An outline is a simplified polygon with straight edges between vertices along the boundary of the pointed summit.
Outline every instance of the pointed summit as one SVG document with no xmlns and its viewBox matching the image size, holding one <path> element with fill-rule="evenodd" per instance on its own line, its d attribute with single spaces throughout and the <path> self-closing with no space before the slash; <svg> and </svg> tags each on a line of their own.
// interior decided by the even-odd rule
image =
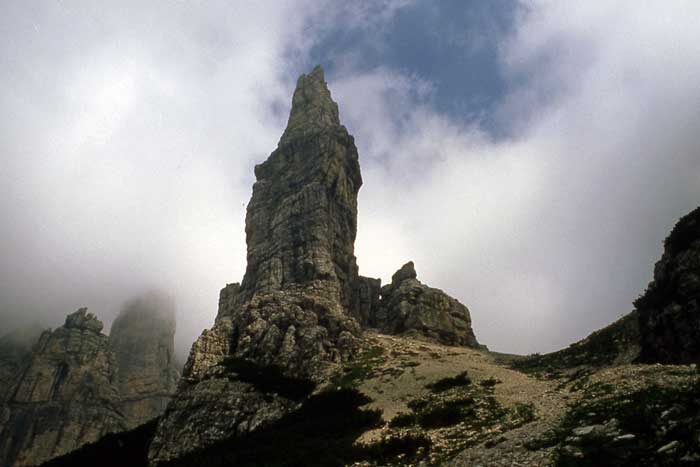
<svg viewBox="0 0 700 467">
<path fill-rule="evenodd" d="M 375 290 L 378 297 L 379 283 L 359 278 L 354 249 L 357 226 L 357 196 L 362 183 L 357 149 L 353 138 L 340 123 L 337 105 L 332 99 L 319 66 L 299 78 L 293 98 L 288 126 L 277 147 L 265 161 L 255 167 L 256 178 L 246 216 L 247 268 L 241 284 L 231 284 L 221 292 L 216 323 L 195 342 L 183 372 L 184 381 L 162 418 L 148 450 L 151 463 L 156 465 L 236 435 L 241 435 L 276 421 L 298 407 L 298 402 L 281 392 L 271 392 L 244 376 L 230 362 L 245 362 L 246 368 L 276 366 L 284 375 L 325 384 L 326 377 L 359 352 L 361 328 L 354 316 L 367 316 L 372 302 L 369 289 Z"/>
<path fill-rule="evenodd" d="M 319 64 L 308 74 L 303 74 L 299 77 L 293 97 L 291 109 L 287 127 L 280 141 L 280 146 L 298 137 L 305 137 L 323 130 L 340 126 L 338 107 L 332 98 L 324 78 L 324 72 Z"/>
</svg>

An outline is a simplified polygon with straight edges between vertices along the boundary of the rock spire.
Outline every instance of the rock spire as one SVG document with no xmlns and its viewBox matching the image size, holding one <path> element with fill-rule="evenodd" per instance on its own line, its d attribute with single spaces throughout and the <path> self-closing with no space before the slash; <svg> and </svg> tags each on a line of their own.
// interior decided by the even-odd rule
<svg viewBox="0 0 700 467">
<path fill-rule="evenodd" d="M 150 447 L 149 460 L 156 465 L 230 437 L 245 434 L 271 423 L 300 406 L 301 402 L 282 391 L 270 391 L 268 386 L 256 384 L 256 378 L 267 372 L 320 385 L 329 382 L 329 376 L 357 355 L 362 326 L 370 325 L 380 306 L 380 280 L 359 276 L 354 250 L 357 227 L 357 196 L 362 183 L 357 150 L 353 138 L 340 123 L 337 104 L 332 100 L 321 67 L 316 67 L 312 72 L 299 78 L 294 92 L 288 124 L 276 148 L 265 161 L 254 168 L 256 178 L 246 217 L 247 267 L 242 282 L 227 285 L 221 292 L 218 313 L 213 327 L 203 333 L 193 345 L 177 393 L 159 424 Z M 418 282 L 413 271 L 412 282 L 392 284 L 397 293 L 387 309 L 387 322 L 396 323 L 394 309 L 408 303 L 412 310 L 408 324 L 455 344 L 475 345 L 467 308 L 435 289 L 427 288 Z"/>
<path fill-rule="evenodd" d="M 329 371 L 356 352 L 360 326 L 355 318 L 364 302 L 354 251 L 357 222 L 357 195 L 362 182 L 354 139 L 340 123 L 337 105 L 332 99 L 319 66 L 297 80 L 288 124 L 275 151 L 262 163 L 255 167 L 256 178 L 246 217 L 247 267 L 241 284 L 231 284 L 222 290 L 215 325 L 204 333 L 193 345 L 178 392 L 158 427 L 148 455 L 155 464 L 236 434 L 245 433 L 276 419 L 298 406 L 298 402 L 282 395 L 265 393 L 235 370 L 242 362 L 262 367 L 274 366 L 287 376 L 322 382 Z"/>
</svg>

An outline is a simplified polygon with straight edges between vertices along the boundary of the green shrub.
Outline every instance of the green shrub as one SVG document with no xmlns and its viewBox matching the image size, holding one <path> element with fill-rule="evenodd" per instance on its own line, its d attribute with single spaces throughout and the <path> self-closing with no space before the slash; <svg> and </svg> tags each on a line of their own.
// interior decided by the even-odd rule
<svg viewBox="0 0 700 467">
<path fill-rule="evenodd" d="M 474 413 L 473 405 L 474 401 L 471 397 L 457 400 L 449 401 L 433 406 L 428 406 L 417 414 L 417 420 L 419 425 L 426 429 L 438 428 L 455 425 Z"/>
<path fill-rule="evenodd" d="M 453 377 L 449 377 L 443 378 L 439 380 L 434 383 L 428 385 L 425 387 L 435 393 L 445 392 L 446 391 L 453 388 L 467 386 L 471 384 L 471 381 L 466 371 L 465 371 Z"/>
</svg>

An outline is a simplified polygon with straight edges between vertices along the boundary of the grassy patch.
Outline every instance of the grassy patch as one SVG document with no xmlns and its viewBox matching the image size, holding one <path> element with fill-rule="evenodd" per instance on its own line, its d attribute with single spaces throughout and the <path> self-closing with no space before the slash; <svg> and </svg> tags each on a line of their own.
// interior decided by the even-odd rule
<svg viewBox="0 0 700 467">
<path fill-rule="evenodd" d="M 355 388 L 364 381 L 372 377 L 377 366 L 383 362 L 383 356 L 385 349 L 380 346 L 372 346 L 361 352 L 353 362 L 344 368 L 341 374 L 334 379 L 333 385 L 342 388 Z"/>
<path fill-rule="evenodd" d="M 389 423 L 389 433 L 418 433 L 428 435 L 434 442 L 428 458 L 430 465 L 439 465 L 464 449 L 490 439 L 497 439 L 500 434 L 511 429 L 532 421 L 536 415 L 533 406 L 526 404 L 517 404 L 511 408 L 505 408 L 495 399 L 493 386 L 483 386 L 479 384 L 465 384 L 461 374 L 439 381 L 437 393 L 432 391 L 419 398 L 407 402 L 410 412 L 397 414 Z"/>
<path fill-rule="evenodd" d="M 513 409 L 514 415 L 519 421 L 520 424 L 525 424 L 530 422 L 536 419 L 536 415 L 535 410 L 533 405 L 528 403 L 516 403 Z"/>
</svg>

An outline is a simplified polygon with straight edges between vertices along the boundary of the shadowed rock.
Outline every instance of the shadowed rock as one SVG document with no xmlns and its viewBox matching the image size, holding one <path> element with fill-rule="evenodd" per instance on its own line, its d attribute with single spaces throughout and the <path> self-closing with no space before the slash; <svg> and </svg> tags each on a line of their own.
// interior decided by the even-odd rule
<svg viewBox="0 0 700 467">
<path fill-rule="evenodd" d="M 0 403 L 4 402 L 12 385 L 20 370 L 24 365 L 31 354 L 32 349 L 45 329 L 37 323 L 27 327 L 17 329 L 1 337 L 0 338 Z"/>
<path fill-rule="evenodd" d="M 641 360 L 647 362 L 674 363 L 700 363 L 700 207 L 680 219 L 664 243 L 664 252 L 654 269 L 654 278 L 643 295 L 635 303 L 637 309 L 641 339 Z"/>
</svg>

